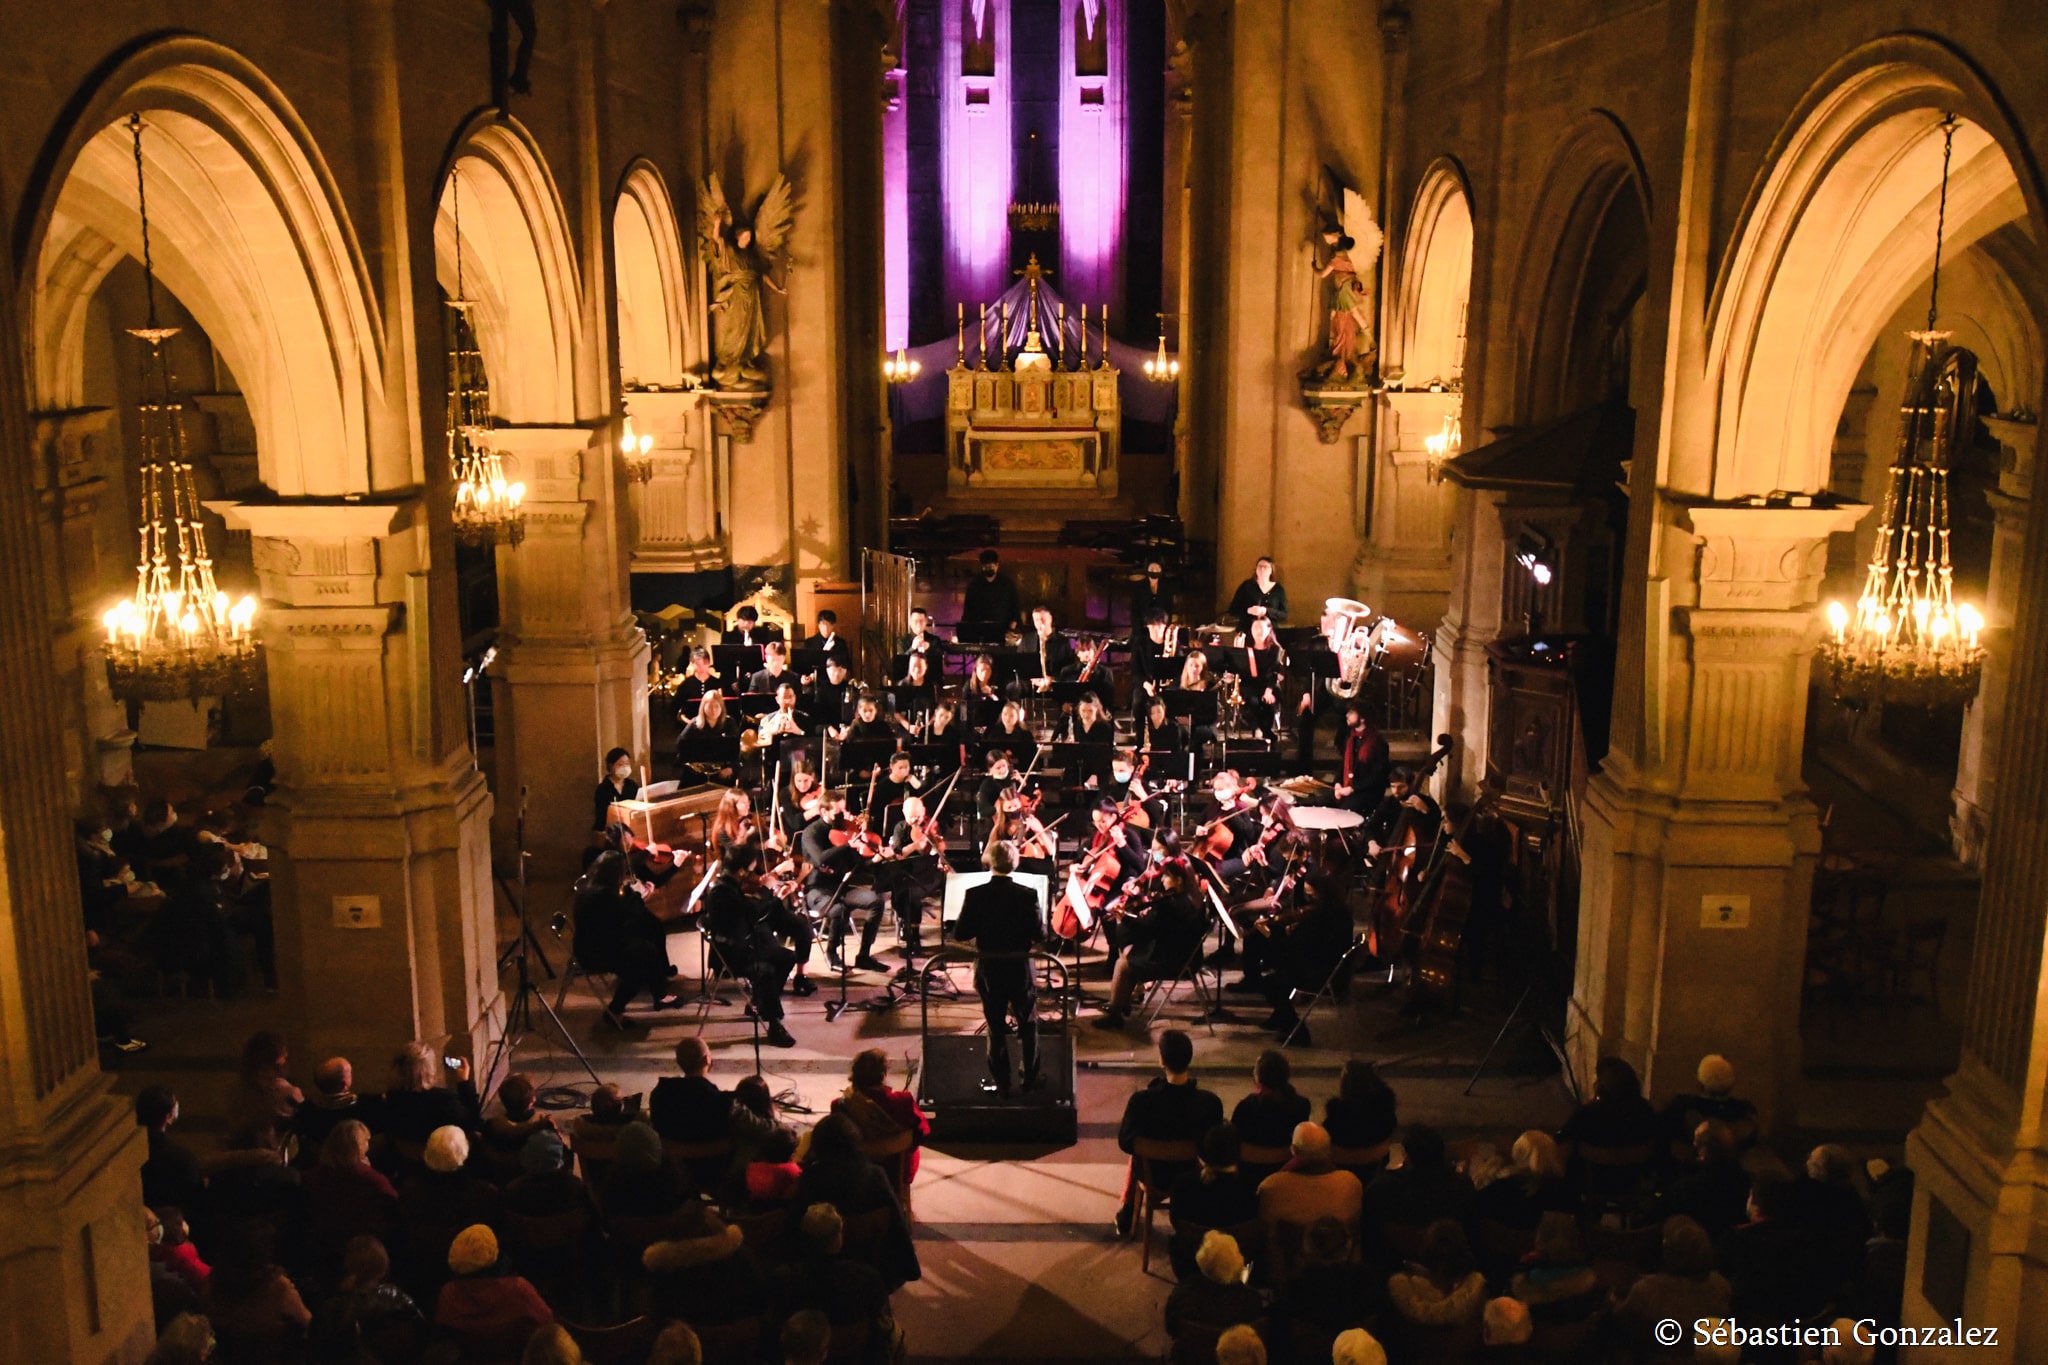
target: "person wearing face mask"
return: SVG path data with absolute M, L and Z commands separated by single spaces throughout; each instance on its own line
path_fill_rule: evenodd
M 1018 592 L 1014 581 L 1002 571 L 998 552 L 988 548 L 979 556 L 979 573 L 966 586 L 963 601 L 960 633 L 963 640 L 978 642 L 994 642 L 1019 629 L 1020 607 Z
M 610 808 L 614 802 L 635 800 L 638 796 L 641 785 L 632 777 L 633 769 L 630 752 L 623 748 L 612 748 L 605 757 L 605 776 L 596 786 L 593 799 L 592 846 L 601 843 L 609 820 Z
M 1241 629 L 1249 630 L 1255 620 L 1264 619 L 1276 628 L 1285 624 L 1290 613 L 1285 588 L 1276 580 L 1274 563 L 1270 557 L 1262 556 L 1255 563 L 1253 575 L 1240 583 L 1226 611 L 1226 615 L 1236 619 Z

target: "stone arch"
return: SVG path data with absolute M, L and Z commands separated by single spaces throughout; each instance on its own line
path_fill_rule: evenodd
M 620 378 L 628 384 L 679 384 L 695 358 L 693 272 L 689 266 L 671 197 L 657 168 L 641 159 L 628 168 L 614 211 L 614 286 L 617 298 Z
M 1473 265 L 1474 228 L 1469 186 L 1461 167 L 1452 158 L 1439 158 L 1425 172 L 1410 213 L 1401 256 L 1402 267 L 1397 326 L 1405 382 L 1414 385 L 1460 378 L 1464 364 L 1460 349 Z
M 1716 410 L 1710 469 L 1672 470 L 1672 484 L 1726 497 L 1773 490 L 1814 491 L 1827 485 L 1831 433 L 1876 333 L 1928 276 L 1940 187 L 1943 115 L 1959 115 L 1949 182 L 1945 252 L 1950 260 L 2010 223 L 2041 220 L 2039 183 L 2003 105 L 1978 74 L 1948 48 L 1924 37 L 1902 36 L 1877 41 L 1841 60 L 1814 85 L 1779 135 L 1750 193 L 1714 290 L 1709 315 L 1707 375 Z
M 500 419 L 513 424 L 566 425 L 578 420 L 577 365 L 583 345 L 582 283 L 561 197 L 534 140 L 516 120 L 493 115 L 476 120 L 459 139 L 441 188 L 435 227 L 436 275 L 441 288 L 450 297 L 457 295 L 456 204 L 459 177 L 462 290 L 475 302 L 471 314 L 490 381 L 493 410 Z
M 262 482 L 283 496 L 334 496 L 405 485 L 412 480 L 408 452 L 372 450 L 370 410 L 382 402 L 383 330 L 364 260 L 323 157 L 281 91 L 238 54 L 201 38 L 179 37 L 154 42 L 114 63 L 40 158 L 15 235 L 18 270 L 30 283 L 27 317 L 32 403 L 59 411 L 83 402 L 86 311 L 105 276 L 124 256 L 142 255 L 127 115 L 142 113 L 153 257 L 160 280 L 195 317 L 232 368 L 248 400 Z
M 1585 404 L 1573 368 L 1582 363 L 1588 340 L 1583 312 L 1591 289 L 1596 289 L 1602 234 L 1634 231 L 1646 236 L 1652 201 L 1641 158 L 1624 125 L 1610 112 L 1594 109 L 1568 129 L 1556 147 L 1526 225 L 1508 315 L 1515 351 L 1515 392 L 1498 401 L 1504 421 L 1524 423 L 1563 416 Z

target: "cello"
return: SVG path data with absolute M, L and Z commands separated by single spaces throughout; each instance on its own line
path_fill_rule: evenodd
M 1471 857 L 1462 842 L 1475 819 L 1495 798 L 1487 791 L 1461 819 L 1456 829 L 1441 839 L 1436 861 L 1416 902 L 1423 918 L 1415 969 L 1410 984 L 1409 1003 L 1413 1008 L 1449 1010 L 1455 1004 L 1462 942 L 1473 904 L 1474 880 L 1471 871 Z
M 1066 891 L 1054 913 L 1053 926 L 1055 936 L 1072 941 L 1111 912 L 1122 897 L 1117 888 L 1123 879 L 1122 866 L 1116 855 L 1121 844 L 1112 840 L 1111 833 L 1126 828 L 1126 818 L 1121 814 L 1096 835 L 1094 843 L 1079 865 L 1070 870 Z
M 1373 956 L 1387 961 L 1394 955 L 1414 913 L 1415 899 L 1422 879 L 1417 872 L 1428 868 L 1440 830 L 1426 845 L 1415 825 L 1418 811 L 1412 803 L 1430 777 L 1448 758 L 1455 747 L 1450 736 L 1440 736 L 1442 742 L 1416 771 L 1410 783 L 1410 795 L 1376 860 L 1370 881 L 1372 914 L 1367 946 Z

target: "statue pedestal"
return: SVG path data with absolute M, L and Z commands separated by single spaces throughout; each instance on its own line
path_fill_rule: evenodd
M 1335 444 L 1354 414 L 1379 391 L 1374 385 L 1325 382 L 1317 376 L 1304 376 L 1301 380 L 1301 392 L 1304 405 L 1316 426 L 1319 441 L 1324 444 Z
M 706 392 L 705 399 L 720 429 L 724 431 L 738 444 L 751 444 L 759 418 L 765 411 L 772 395 L 770 389 L 723 389 Z

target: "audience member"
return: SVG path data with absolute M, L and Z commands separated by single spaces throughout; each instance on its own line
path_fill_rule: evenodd
M 1332 1346 L 1333 1365 L 1387 1365 L 1388 1357 L 1385 1349 L 1377 1338 L 1363 1328 L 1354 1328 L 1339 1334 Z
M 1600 1281 L 1586 1257 L 1576 1218 L 1570 1213 L 1551 1211 L 1543 1214 L 1536 1230 L 1533 1250 L 1528 1268 L 1512 1277 L 1512 1296 L 1528 1306 L 1534 1321 L 1561 1324 L 1581 1322 L 1601 1310 L 1604 1296 Z
M 875 1263 L 892 1292 L 903 1283 L 920 1278 L 921 1270 L 907 1224 L 886 1175 L 861 1151 L 859 1131 L 844 1114 L 831 1113 L 813 1128 L 795 1198 L 802 1207 L 824 1202 L 834 1205 L 848 1222 L 874 1213 L 885 1226 L 874 1252 Z
M 716 1209 L 700 1200 L 688 1200 L 676 1214 L 671 1238 L 651 1244 L 643 1254 L 642 1263 L 652 1278 L 654 1301 L 664 1316 L 683 1319 L 699 1327 L 723 1325 L 767 1313 L 770 1306 L 767 1288 L 752 1257 L 744 1253 L 741 1228 L 726 1222 Z
M 794 1200 L 804 1172 L 796 1160 L 798 1143 L 795 1135 L 787 1129 L 773 1129 L 755 1152 L 756 1159 L 748 1163 L 741 1173 L 746 1208 L 751 1211 L 765 1211 L 786 1206 Z
M 1165 1301 L 1165 1328 L 1173 1342 L 1172 1360 L 1180 1362 L 1204 1361 L 1224 1330 L 1240 1324 L 1258 1324 L 1264 1320 L 1264 1305 L 1257 1291 L 1245 1282 L 1246 1264 L 1236 1240 L 1226 1232 L 1211 1230 L 1206 1234 L 1194 1256 L 1198 1274 L 1179 1283 Z
M 1658 1117 L 1642 1093 L 1640 1081 L 1635 1069 L 1620 1057 L 1609 1056 L 1597 1060 L 1593 1097 L 1578 1108 L 1558 1134 L 1561 1141 L 1576 1148 L 1625 1149 L 1654 1144 L 1662 1130 Z
M 335 1290 L 314 1313 L 308 1335 L 310 1351 L 316 1361 L 358 1365 L 365 1359 L 401 1359 L 422 1334 L 424 1319 L 415 1301 L 387 1278 L 391 1268 L 385 1245 L 373 1236 L 358 1236 L 346 1246 L 342 1259 L 342 1274 Z
M 694 1330 L 687 1323 L 671 1322 L 657 1335 L 646 1365 L 703 1365 L 703 1353 L 701 1344 Z
M 664 1139 L 683 1144 L 703 1144 L 723 1141 L 731 1137 L 731 1112 L 734 1098 L 709 1079 L 710 1052 L 701 1037 L 687 1035 L 676 1044 L 674 1058 L 681 1075 L 661 1078 L 650 1095 L 649 1115 L 655 1129 Z
M 804 1310 L 792 1315 L 784 1324 L 779 1339 L 783 1365 L 823 1365 L 829 1352 L 831 1340 L 831 1325 L 824 1315 L 812 1310 Z
M 1229 1328 L 1216 1340 L 1215 1355 L 1216 1365 L 1267 1365 L 1268 1356 L 1262 1339 L 1253 1327 L 1245 1325 Z
M 1481 1360 L 1484 1365 L 1519 1365 L 1527 1359 L 1526 1350 L 1534 1334 L 1534 1320 L 1529 1307 L 1519 1299 L 1503 1296 L 1489 1300 L 1483 1308 L 1481 1322 Z
M 510 1178 L 519 1170 L 523 1152 L 529 1139 L 538 1132 L 555 1130 L 552 1117 L 537 1111 L 538 1089 L 531 1077 L 523 1073 L 512 1073 L 500 1085 L 496 1094 L 501 1111 L 490 1115 L 482 1121 L 475 1152 L 487 1173 L 501 1180 Z
M 834 1328 L 859 1326 L 865 1331 L 867 1344 L 861 1359 L 876 1365 L 895 1359 L 901 1350 L 901 1334 L 894 1321 L 889 1292 L 878 1271 L 863 1261 L 845 1254 L 845 1223 L 838 1210 L 828 1204 L 816 1204 L 805 1210 L 799 1226 L 801 1241 L 798 1256 L 773 1276 L 777 1309 L 786 1315 L 810 1309 L 823 1313 Z
M 318 1164 L 303 1176 L 307 1218 L 307 1242 L 315 1267 L 330 1275 L 340 1264 L 345 1248 L 357 1237 L 389 1238 L 397 1212 L 398 1194 L 387 1178 L 369 1163 L 370 1134 L 364 1123 L 348 1118 L 334 1127 L 323 1144 Z
M 1333 1217 L 1322 1217 L 1310 1224 L 1304 1234 L 1300 1263 L 1293 1267 L 1274 1300 L 1273 1313 L 1277 1322 L 1292 1333 L 1298 1346 L 1305 1332 L 1331 1341 L 1348 1329 L 1373 1325 L 1388 1307 L 1385 1280 L 1375 1276 L 1354 1257 L 1354 1240 L 1348 1225 Z
M 584 1356 L 574 1337 L 559 1322 L 548 1324 L 540 1328 L 528 1339 L 520 1359 L 520 1365 L 584 1365 Z
M 1395 1094 L 1380 1076 L 1372 1063 L 1354 1058 L 1346 1062 L 1340 1073 L 1337 1094 L 1326 1100 L 1324 1124 L 1335 1147 L 1352 1151 L 1364 1151 L 1380 1147 L 1389 1142 L 1397 1127 L 1397 1103 Z
M 354 1092 L 352 1066 L 346 1058 L 334 1057 L 323 1062 L 314 1074 L 312 1090 L 292 1114 L 291 1130 L 298 1140 L 300 1166 L 310 1166 L 316 1161 L 329 1133 L 344 1120 L 358 1120 L 375 1133 L 373 1107 L 363 1102 Z
M 1538 1129 L 1523 1132 L 1512 1145 L 1510 1169 L 1477 1191 L 1473 1204 L 1473 1219 L 1519 1232 L 1534 1232 L 1545 1212 L 1574 1210 L 1577 1204 L 1566 1178 L 1564 1157 L 1554 1138 Z
M 1695 1160 L 1674 1178 L 1662 1201 L 1667 1214 L 1687 1217 L 1698 1223 L 1715 1242 L 1746 1220 L 1751 1177 L 1742 1167 L 1735 1137 L 1727 1125 L 1711 1120 L 1700 1123 L 1692 1136 Z
M 202 1304 L 204 1280 L 189 1273 L 189 1268 L 176 1266 L 163 1252 L 164 1229 L 156 1212 L 144 1207 L 145 1231 L 148 1242 L 148 1267 L 154 1324 L 159 1330 L 181 1315 L 197 1312 Z
M 1450 1164 L 1442 1137 L 1434 1128 L 1412 1123 L 1407 1129 L 1403 1144 L 1405 1162 L 1377 1176 L 1365 1194 L 1363 1210 L 1366 1221 L 1384 1237 L 1390 1229 L 1417 1232 L 1438 1218 L 1448 1218 L 1462 1226 L 1470 1222 L 1475 1196 L 1470 1180 Z
M 1740 1321 L 1790 1321 L 1803 1318 L 1826 1304 L 1837 1285 L 1834 1268 L 1825 1260 L 1814 1236 L 1796 1222 L 1795 1190 L 1790 1179 L 1776 1170 L 1762 1170 L 1754 1175 L 1748 1205 L 1748 1221 L 1729 1232 L 1718 1245 L 1714 1261 L 1731 1285 L 1731 1316 Z
M 501 1197 L 496 1188 L 466 1171 L 470 1147 L 464 1129 L 450 1125 L 434 1130 L 425 1146 L 424 1168 L 408 1176 L 399 1189 L 400 1213 L 409 1235 L 407 1258 L 414 1288 L 422 1290 L 438 1286 L 441 1272 L 457 1234 L 474 1225 L 496 1226 L 501 1217 Z
M 1240 1144 L 1235 1127 L 1227 1122 L 1213 1126 L 1200 1140 L 1200 1169 L 1181 1176 L 1169 1189 L 1169 1207 L 1176 1234 L 1171 1250 L 1176 1277 L 1184 1281 L 1196 1273 L 1194 1254 L 1200 1235 L 1212 1229 L 1234 1231 L 1254 1222 L 1259 1218 L 1258 1188 L 1240 1172 Z
M 188 1312 L 178 1316 L 160 1329 L 156 1345 L 144 1365 L 203 1365 L 214 1358 L 216 1343 L 210 1324 L 204 1316 Z
M 913 1179 L 918 1168 L 919 1154 L 916 1146 L 929 1134 L 930 1126 L 910 1091 L 891 1088 L 887 1082 L 887 1055 L 881 1048 L 868 1048 L 856 1055 L 851 1066 L 848 1088 L 832 1101 L 832 1112 L 846 1114 L 857 1126 L 865 1143 L 878 1143 L 894 1139 L 906 1132 L 913 1134 L 913 1146 L 907 1156 L 906 1176 Z
M 212 1271 L 191 1241 L 189 1226 L 182 1209 L 167 1206 L 160 1209 L 144 1208 L 146 1230 L 149 1237 L 149 1258 L 153 1265 L 162 1265 L 188 1285 L 195 1295 L 203 1295 Z
M 251 1035 L 243 1047 L 236 1094 L 230 1106 L 229 1124 L 231 1132 L 244 1133 L 259 1144 L 278 1147 L 291 1130 L 293 1117 L 304 1100 L 302 1092 L 288 1079 L 289 1051 L 282 1033 L 261 1031 Z
M 449 1246 L 446 1264 L 451 1277 L 438 1291 L 434 1317 L 435 1325 L 451 1336 L 467 1353 L 485 1359 L 498 1359 L 509 1343 L 526 1341 L 535 1330 L 554 1321 L 554 1312 L 528 1281 L 502 1267 L 498 1239 L 491 1226 L 480 1223 L 464 1228 Z
M 583 1179 L 570 1170 L 569 1150 L 552 1127 L 534 1130 L 518 1154 L 520 1174 L 505 1187 L 502 1204 L 508 1214 L 537 1219 L 553 1218 L 576 1212 L 595 1213 L 592 1197 Z
M 1118 1145 L 1126 1154 L 1134 1154 L 1136 1140 L 1196 1143 L 1224 1118 L 1221 1098 L 1199 1086 L 1192 1075 L 1193 1045 L 1189 1036 L 1179 1029 L 1168 1029 L 1162 1034 L 1157 1048 L 1163 1075 L 1152 1080 L 1146 1088 L 1129 1097 L 1119 1126 Z M 1137 1202 L 1137 1166 L 1134 1160 L 1115 1221 L 1118 1236 L 1129 1236 Z M 1152 1170 L 1154 1181 L 1168 1189 L 1194 1167 L 1178 1163 L 1155 1163 Z
M 598 1194 L 603 1207 L 614 1216 L 655 1217 L 670 1215 L 680 1206 L 687 1192 L 681 1176 L 665 1160 L 660 1138 L 647 1123 L 630 1123 L 621 1128 L 614 1159 Z
M 1311 1119 L 1311 1101 L 1296 1091 L 1291 1082 L 1291 1066 L 1284 1052 L 1268 1048 L 1255 1060 L 1253 1091 L 1240 1100 L 1230 1117 L 1241 1144 L 1253 1147 L 1284 1148 L 1290 1145 L 1297 1126 Z M 1248 1166 L 1247 1175 L 1253 1180 L 1262 1179 L 1284 1163 L 1276 1162 L 1261 1166 Z
M 1462 1226 L 1448 1217 L 1429 1224 L 1423 1234 L 1419 1257 L 1412 1266 L 1389 1277 L 1388 1294 L 1395 1313 L 1401 1321 L 1416 1327 L 1453 1327 L 1477 1322 L 1487 1293 L 1484 1276 L 1478 1271 Z
M 481 1128 L 481 1106 L 466 1058 L 444 1059 L 437 1049 L 420 1040 L 406 1044 L 393 1059 L 394 1084 L 377 1105 L 382 1133 L 396 1144 L 422 1146 L 438 1128 L 453 1126 L 469 1134 Z M 453 1081 L 453 1089 L 441 1085 L 444 1070 Z
M 1702 1318 L 1722 1318 L 1730 1312 L 1731 1286 L 1713 1267 L 1713 1246 L 1705 1229 L 1691 1218 L 1676 1215 L 1663 1222 L 1661 1270 L 1636 1280 L 1614 1311 L 1618 1342 L 1645 1365 L 1664 1365 L 1693 1359 L 1690 1331 L 1677 1345 L 1665 1345 L 1654 1338 L 1655 1325 L 1669 1318 L 1688 1325 Z
M 1702 1122 L 1717 1122 L 1726 1126 L 1739 1147 L 1747 1147 L 1756 1138 L 1756 1110 L 1754 1104 L 1733 1095 L 1736 1079 L 1735 1067 L 1725 1058 L 1715 1053 L 1702 1058 L 1695 1073 L 1700 1093 L 1675 1096 L 1665 1109 L 1664 1119 L 1668 1136 L 1676 1144 L 1687 1144 Z
M 248 1362 L 252 1365 L 266 1365 L 296 1354 L 311 1317 L 291 1279 L 274 1259 L 274 1238 L 269 1226 L 256 1222 L 244 1222 L 229 1231 L 208 1284 L 204 1307 L 217 1341 L 216 1358 L 224 1362 Z
M 777 1119 L 772 1094 L 765 1080 L 757 1075 L 743 1076 L 734 1086 L 730 1118 L 734 1169 L 740 1169 L 757 1158 L 762 1146 L 774 1132 L 783 1132 L 794 1138 L 794 1133 Z
M 1302 1122 L 1293 1130 L 1291 1146 L 1292 1158 L 1284 1168 L 1263 1180 L 1258 1189 L 1260 1216 L 1271 1238 L 1281 1225 L 1303 1228 L 1323 1217 L 1334 1218 L 1348 1229 L 1358 1224 L 1363 1201 L 1363 1187 L 1355 1173 L 1334 1168 L 1330 1161 L 1331 1144 L 1327 1131 L 1314 1122 Z
M 1794 1182 L 1791 1218 L 1812 1236 L 1817 1254 L 1824 1258 L 1825 1270 L 1840 1284 L 1846 1284 L 1860 1273 L 1864 1258 L 1864 1248 L 1871 1231 L 1869 1214 L 1855 1185 L 1854 1162 L 1845 1148 L 1828 1143 L 1811 1149 L 1803 1176 Z
M 206 1180 L 200 1161 L 189 1149 L 168 1134 L 180 1114 L 177 1096 L 167 1087 L 152 1084 L 138 1093 L 135 1103 L 136 1121 L 147 1134 L 147 1155 L 141 1171 L 144 1204 L 154 1207 L 173 1206 L 195 1211 L 203 1205 Z

